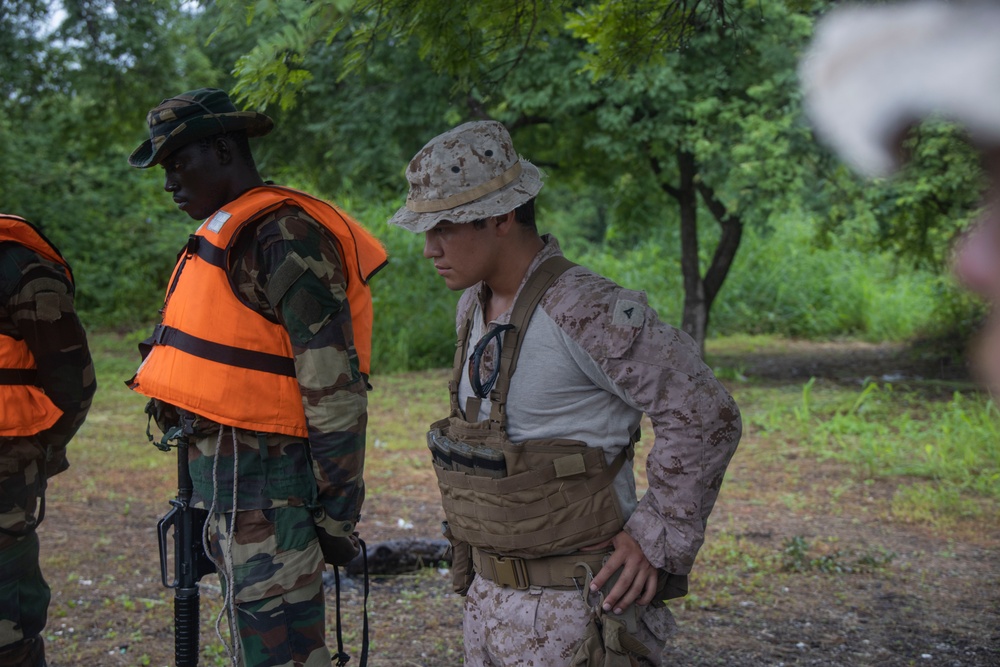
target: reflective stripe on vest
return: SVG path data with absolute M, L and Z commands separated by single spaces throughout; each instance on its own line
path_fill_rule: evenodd
M 251 430 L 307 437 L 307 426 L 295 370 L 291 343 L 286 329 L 245 305 L 234 292 L 226 270 L 228 253 L 241 228 L 284 205 L 299 207 L 330 231 L 338 243 L 347 284 L 347 294 L 360 370 L 366 374 L 370 372 L 372 311 L 368 281 L 388 260 L 384 249 L 376 238 L 333 205 L 293 189 L 269 186 L 252 189 L 205 221 L 180 256 L 167 289 L 162 322 L 153 334 L 152 347 L 129 386 L 136 391 L 223 424 Z
M 24 341 L 0 334 L 0 437 L 18 437 L 34 435 L 52 427 L 63 413 L 51 400 L 40 387 L 36 386 L 36 362 Z M 0 243 L 13 242 L 28 248 L 45 259 L 60 264 L 72 284 L 73 277 L 68 265 L 57 249 L 33 226 L 22 218 L 0 214 Z

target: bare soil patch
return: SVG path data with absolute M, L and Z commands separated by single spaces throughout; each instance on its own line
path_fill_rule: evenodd
M 854 665 L 986 667 L 1000 665 L 1000 523 L 995 515 L 941 527 L 900 522 L 890 510 L 900 479 L 860 480 L 845 466 L 781 449 L 749 427 L 728 474 L 687 599 L 671 603 L 679 626 L 663 665 Z M 172 594 L 161 586 L 154 527 L 173 493 L 173 467 L 165 457 L 164 468 L 141 475 L 116 475 L 113 468 L 76 466 L 52 482 L 47 518 L 40 530 L 45 575 L 54 590 L 47 633 L 50 667 L 172 664 Z M 448 572 L 430 566 L 410 575 L 372 578 L 368 606 L 371 639 L 370 666 L 448 667 L 461 665 L 461 599 L 451 593 Z M 760 381 L 800 385 L 811 376 L 848 384 L 891 374 L 898 381 L 945 382 L 949 388 L 968 381 L 962 362 L 916 353 L 897 346 L 792 343 L 784 350 L 711 358 L 713 366 L 728 366 Z M 439 539 L 442 516 L 432 472 L 421 466 L 424 445 L 416 441 L 411 452 L 371 450 L 369 492 L 362 529 L 368 543 L 397 538 Z M 363 582 L 357 576 L 342 579 L 343 634 L 354 665 L 358 665 L 362 620 Z M 202 665 L 228 665 L 213 627 L 219 606 L 217 582 L 211 577 L 204 581 L 202 600 Z M 329 642 L 335 647 L 333 593 L 328 596 Z M 739 401 L 740 384 L 731 387 Z

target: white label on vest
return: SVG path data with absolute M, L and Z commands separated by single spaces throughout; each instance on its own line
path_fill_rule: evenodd
M 637 329 L 642 326 L 644 322 L 645 306 L 638 302 L 624 299 L 620 299 L 615 303 L 613 318 L 613 324 L 618 325 L 627 325 Z
M 218 233 L 229 219 L 230 219 L 232 215 L 222 210 L 219 210 L 209 221 L 207 225 L 208 230 L 214 233 Z

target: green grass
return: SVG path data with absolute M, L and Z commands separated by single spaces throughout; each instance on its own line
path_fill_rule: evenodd
M 751 398 L 750 420 L 769 438 L 801 447 L 818 460 L 830 459 L 851 465 L 860 479 L 890 478 L 903 480 L 893 502 L 894 513 L 903 518 L 931 522 L 946 521 L 950 518 L 979 516 L 984 510 L 984 500 L 1000 501 L 1000 415 L 994 402 L 982 392 L 955 393 L 942 401 L 919 389 L 902 389 L 887 383 L 869 383 L 859 390 L 820 385 L 811 380 L 800 387 L 797 396 L 787 388 L 775 390 L 756 388 L 741 394 Z
M 986 394 L 956 392 L 942 401 L 937 395 L 884 383 L 870 383 L 858 390 L 822 383 L 763 385 L 743 376 L 742 368 L 718 369 L 719 375 L 733 386 L 746 421 L 772 444 L 754 454 L 768 462 L 781 464 L 789 451 L 802 452 L 819 461 L 834 460 L 852 466 L 858 478 L 897 478 L 904 481 L 893 504 L 896 511 L 917 521 L 935 517 L 975 516 L 983 511 L 983 500 L 1000 501 L 1000 413 Z M 90 335 L 100 385 L 91 414 L 73 445 L 73 464 L 88 470 L 115 470 L 125 475 L 163 469 L 171 465 L 170 457 L 146 442 L 145 399 L 127 389 L 124 383 L 139 362 L 135 346 L 145 332 L 126 335 L 102 332 Z M 371 480 L 377 487 L 379 476 L 393 476 L 399 469 L 422 470 L 424 433 L 431 422 L 446 415 L 448 371 L 441 369 L 429 372 L 374 374 L 370 397 L 369 450 Z M 737 358 L 742 353 L 767 351 L 780 354 L 783 340 L 765 336 L 741 336 L 712 341 L 708 354 Z M 82 495 L 100 492 L 97 475 L 82 483 Z
M 942 394 L 878 385 L 850 389 L 826 383 L 764 383 L 743 372 L 740 354 L 780 353 L 787 343 L 780 338 L 743 336 L 710 341 L 709 356 L 725 360 L 732 373 L 726 379 L 744 413 L 745 435 L 725 483 L 691 582 L 692 595 L 672 603 L 676 611 L 689 615 L 746 604 L 770 606 L 788 601 L 783 591 L 845 578 L 899 579 L 916 556 L 901 552 L 899 558 L 880 543 L 860 544 L 838 539 L 838 527 L 809 522 L 811 513 L 860 521 L 869 519 L 914 522 L 952 536 L 948 523 L 970 517 L 994 517 L 998 504 L 997 411 L 985 397 L 974 393 Z M 72 467 L 49 487 L 63 509 L 44 525 L 45 571 L 57 594 L 46 633 L 60 664 L 111 664 L 109 651 L 116 651 L 114 664 L 168 665 L 171 593 L 160 586 L 153 527 L 176 492 L 175 458 L 146 442 L 145 399 L 124 386 L 139 360 L 134 344 L 146 333 L 93 332 L 90 340 L 100 384 L 91 414 L 69 451 Z M 407 508 L 440 502 L 423 437 L 429 423 L 447 414 L 447 369 L 372 375 L 366 477 L 370 507 L 385 506 L 383 520 L 407 519 Z M 370 606 L 374 648 L 385 664 L 405 664 L 406 656 L 427 654 L 427 664 L 458 664 L 460 650 L 461 599 L 451 593 L 434 567 L 414 575 L 382 581 Z M 228 665 L 213 627 L 221 603 L 216 585 L 202 594 L 202 664 Z M 359 643 L 360 615 L 348 615 L 344 633 L 352 648 Z M 642 489 L 644 453 L 653 440 L 647 427 L 636 458 L 638 483 Z M 872 488 L 891 493 L 860 507 Z M 361 607 L 356 590 L 345 598 L 350 610 Z M 789 517 L 799 522 L 788 534 L 779 533 Z M 127 644 L 136 654 L 121 653 Z

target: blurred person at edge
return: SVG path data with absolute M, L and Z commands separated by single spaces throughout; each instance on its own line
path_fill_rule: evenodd
M 1000 304 L 1000 4 L 926 1 L 879 5 L 837 7 L 818 22 L 813 40 L 800 65 L 806 110 L 819 138 L 836 150 L 842 158 L 860 172 L 872 176 L 888 176 L 906 161 L 902 145 L 909 129 L 931 115 L 962 125 L 971 144 L 978 150 L 988 183 L 981 214 L 953 248 L 953 271 L 966 288 L 986 299 L 994 309 Z M 973 354 L 975 371 L 994 393 L 1000 388 L 1000 318 L 993 312 Z
M 73 275 L 65 259 L 40 230 L 23 218 L 0 213 L 0 667 L 45 667 L 43 632 L 51 593 L 39 567 L 40 545 L 36 530 L 45 515 L 45 492 L 49 479 L 69 467 L 65 449 L 86 418 L 97 386 L 85 330 L 75 312 Z
M 330 666 L 331 656 L 325 641 L 324 563 L 346 565 L 359 551 L 358 523 L 365 494 L 364 478 L 368 383 L 373 315 L 368 279 L 388 261 L 379 241 L 335 206 L 303 192 L 265 182 L 259 174 L 248 140 L 271 132 L 273 119 L 258 112 L 237 110 L 224 90 L 205 88 L 166 98 L 147 114 L 149 137 L 128 158 L 135 168 L 163 167 L 163 189 L 199 226 L 179 256 L 150 347 L 129 386 L 151 399 L 146 409 L 167 435 L 179 429 L 189 441 L 188 460 L 196 506 L 209 510 L 207 551 L 219 567 L 234 644 L 226 647 L 235 663 L 248 667 Z

